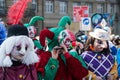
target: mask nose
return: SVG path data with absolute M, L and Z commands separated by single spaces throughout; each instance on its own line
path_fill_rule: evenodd
M 25 55 L 25 49 L 22 48 L 19 52 L 21 55 Z
M 103 48 L 107 48 L 107 44 L 102 44 L 101 47 Z

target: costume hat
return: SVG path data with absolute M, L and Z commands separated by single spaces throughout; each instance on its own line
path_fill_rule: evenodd
M 92 32 L 89 32 L 89 35 L 97 39 L 104 40 L 110 40 L 109 35 L 105 30 L 101 29 L 96 29 Z
M 47 29 L 45 29 L 41 31 L 39 35 L 39 40 L 42 46 L 44 47 L 45 46 L 45 42 L 46 38 L 48 38 L 52 40 L 54 36 L 54 33 Z
M 29 27 L 34 25 L 35 23 L 36 22 L 40 20 L 44 21 L 44 18 L 40 16 L 35 16 L 33 17 L 32 17 L 29 23 L 24 24 L 25 27 Z
M 65 29 L 67 22 L 69 26 L 71 23 L 71 18 L 68 16 L 63 16 L 58 23 L 58 27 L 56 28 L 51 28 L 50 31 L 54 33 L 54 36 L 52 40 L 48 39 L 48 45 L 50 52 L 55 46 L 59 46 L 58 37 L 60 32 Z
M 100 24 L 103 18 L 103 15 L 99 13 L 96 13 L 92 15 L 91 19 L 92 27 L 95 28 L 97 26 L 98 28 L 97 24 L 98 26 L 99 22 Z
M 13 36 L 23 35 L 28 36 L 28 32 L 27 28 L 21 25 L 15 24 L 17 25 L 12 25 L 12 26 L 8 28 L 8 36 L 7 34 L 8 37 Z

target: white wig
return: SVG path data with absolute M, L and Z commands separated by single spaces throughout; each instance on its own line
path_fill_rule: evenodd
M 0 49 L 0 67 L 11 67 L 13 63 L 12 62 L 10 57 L 10 53 L 11 54 L 13 49 L 15 45 L 19 43 L 26 44 L 28 45 L 28 49 L 27 49 L 24 57 L 22 61 L 22 63 L 28 65 L 33 64 L 39 61 L 39 59 L 36 53 L 35 52 L 34 48 L 34 44 L 31 38 L 30 38 L 26 36 L 20 35 L 22 36 L 13 36 L 8 38 L 1 44 Z

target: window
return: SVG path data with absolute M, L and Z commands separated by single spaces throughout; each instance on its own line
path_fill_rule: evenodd
M 54 5 L 53 6 L 53 1 L 45 1 L 45 12 L 48 13 L 53 13 L 53 9 Z
M 6 7 L 5 6 L 5 1 L 4 0 L 0 0 L 0 8 Z
M 113 15 L 114 11 L 114 5 L 112 4 L 110 4 L 110 13 L 112 13 Z
M 86 4 L 89 8 L 89 13 L 92 13 L 93 11 L 93 4 L 91 3 L 86 3 Z
M 37 5 L 36 0 L 32 0 L 32 9 L 35 11 L 37 11 Z
M 67 12 L 67 2 L 63 1 L 60 1 L 59 8 L 60 6 L 60 13 L 62 14 L 66 14 Z
M 104 13 L 104 5 L 102 4 L 98 4 L 97 7 L 97 12 L 100 13 Z
M 81 6 L 81 3 L 79 2 L 75 2 L 74 1 L 73 6 Z

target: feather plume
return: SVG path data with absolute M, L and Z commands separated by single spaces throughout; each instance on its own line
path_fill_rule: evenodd
M 40 16 L 35 16 L 30 20 L 29 25 L 34 25 L 35 22 L 39 20 L 42 20 L 43 22 L 44 18 Z
M 71 23 L 71 18 L 68 16 L 63 16 L 58 23 L 58 27 L 66 27 L 67 22 L 69 26 Z
M 23 17 L 25 11 L 27 7 L 27 5 L 30 1 L 31 3 L 31 0 L 20 0 L 18 1 L 9 8 L 7 17 L 8 21 L 8 24 L 14 25 L 15 24 L 19 24 L 21 20 Z

